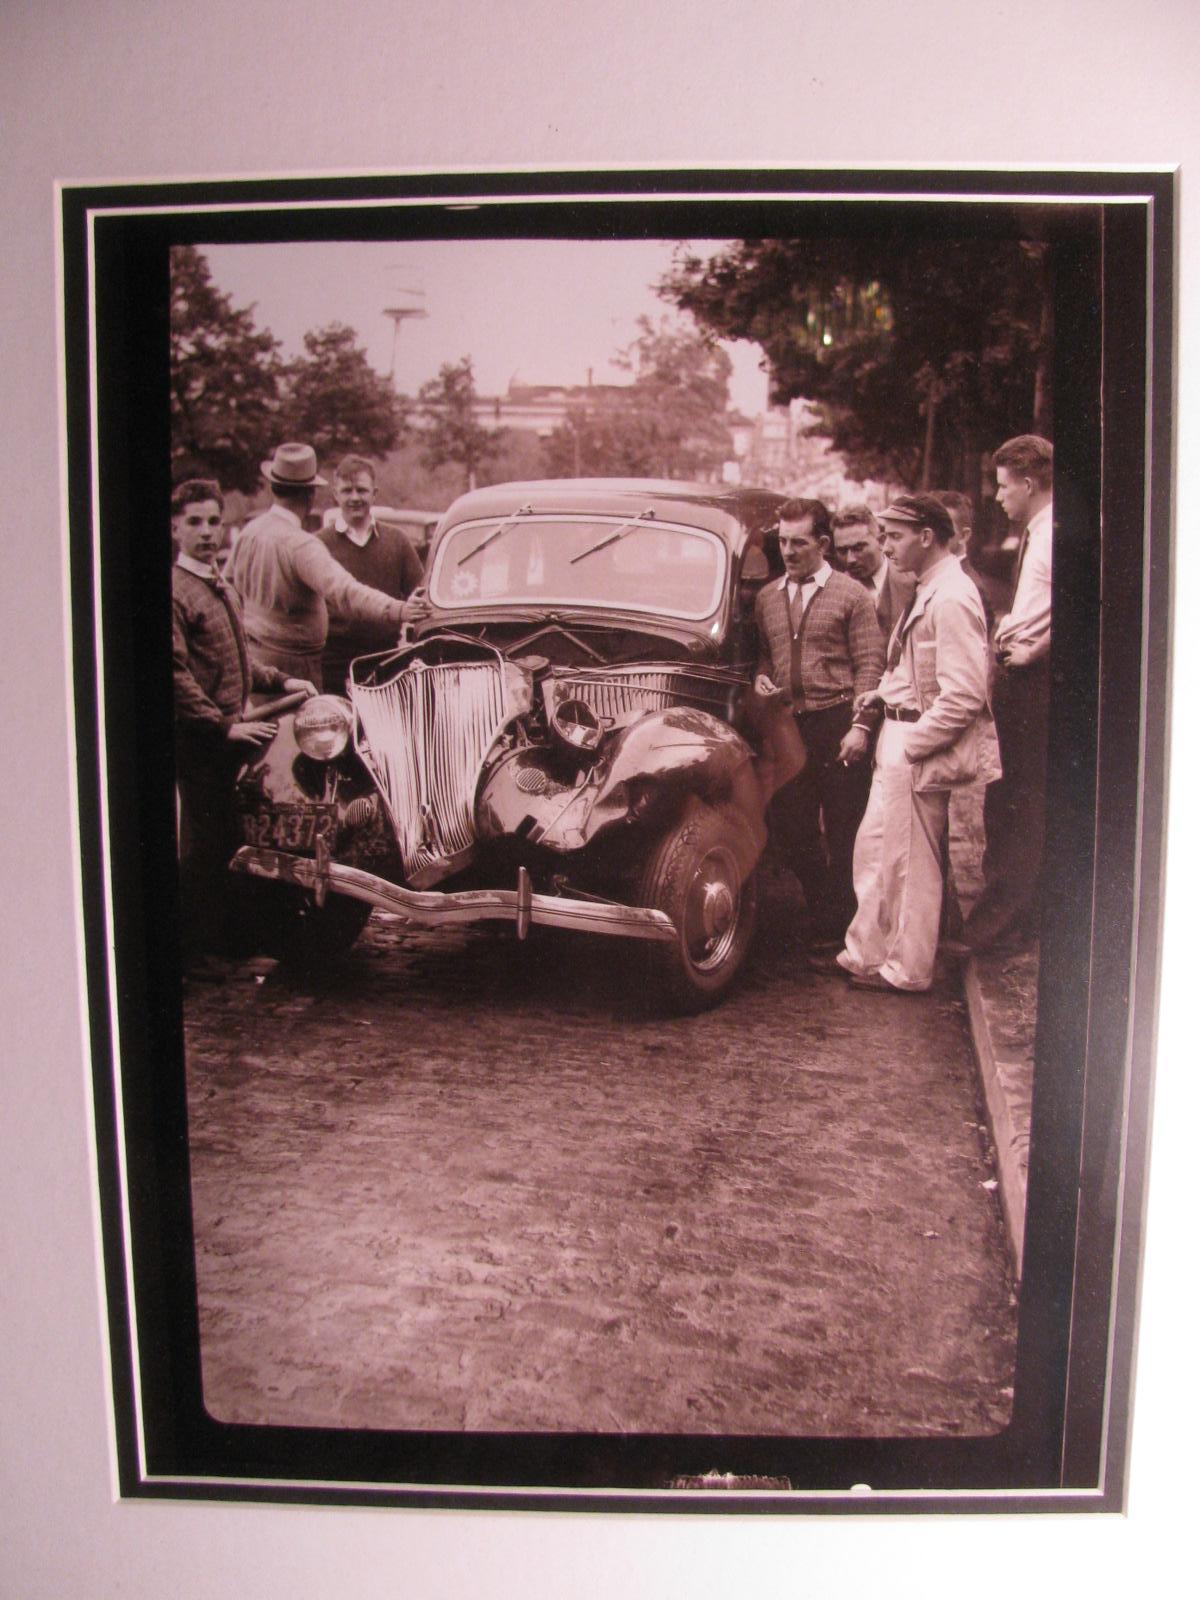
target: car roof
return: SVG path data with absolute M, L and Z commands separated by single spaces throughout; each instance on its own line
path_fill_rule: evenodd
M 528 503 L 536 514 L 582 511 L 604 515 L 634 515 L 651 504 L 662 518 L 707 528 L 738 549 L 746 542 L 760 542 L 763 531 L 774 526 L 778 508 L 788 498 L 780 493 L 755 487 L 659 479 L 597 478 L 536 480 L 503 483 L 482 488 L 459 497 L 444 514 L 444 527 L 475 519 L 506 515 Z

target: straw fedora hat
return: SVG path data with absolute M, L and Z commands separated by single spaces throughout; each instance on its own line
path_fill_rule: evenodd
M 317 474 L 317 454 L 309 444 L 290 442 L 279 445 L 271 459 L 260 464 L 263 475 L 270 483 L 295 487 L 325 487 L 328 481 Z

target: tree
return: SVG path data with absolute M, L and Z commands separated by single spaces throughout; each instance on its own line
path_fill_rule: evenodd
M 313 444 L 320 459 L 331 464 L 350 451 L 382 458 L 396 446 L 405 428 L 405 406 L 389 382 L 372 369 L 352 327 L 335 322 L 304 335 L 305 354 L 286 368 L 286 396 L 280 417 L 283 434 Z
M 465 356 L 457 362 L 444 363 L 439 370 L 438 376 L 422 385 L 418 393 L 418 407 L 424 421 L 424 445 L 422 456 L 426 467 L 435 470 L 444 464 L 456 464 L 463 470 L 468 488 L 474 488 L 480 471 L 496 451 L 500 443 L 498 433 L 485 428 L 476 421 L 476 394 L 471 357 Z
M 279 391 L 282 370 L 277 341 L 269 331 L 256 329 L 252 307 L 234 308 L 231 298 L 214 286 L 206 259 L 194 246 L 180 246 L 170 253 L 170 399 L 172 468 L 176 477 L 198 474 L 217 478 L 226 488 L 252 492 L 259 482 L 260 464 L 277 442 Z
M 707 479 L 717 475 L 733 449 L 727 420 L 732 363 L 712 338 L 691 324 L 660 318 L 657 324 L 644 316 L 638 319 L 639 337 L 615 359 L 615 364 L 634 375 L 631 385 L 586 391 L 569 407 L 567 420 L 547 441 L 548 470 L 555 476 L 620 475 Z
M 1049 270 L 1045 246 L 995 238 L 926 239 L 881 233 L 850 238 L 744 240 L 706 259 L 682 250 L 658 290 L 667 299 L 693 314 L 714 337 L 749 339 L 762 347 L 771 364 L 773 401 L 805 398 L 822 406 L 829 435 L 859 476 L 898 480 L 911 486 L 977 484 L 980 453 L 1014 433 L 1052 428 L 1049 362 L 1052 334 Z

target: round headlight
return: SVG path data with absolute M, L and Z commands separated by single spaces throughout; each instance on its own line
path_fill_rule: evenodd
M 353 723 L 353 713 L 350 704 L 343 698 L 332 695 L 318 695 L 307 700 L 295 715 L 294 726 L 296 743 L 303 754 L 316 761 L 329 761 L 341 754 L 348 744 Z
M 558 701 L 551 712 L 550 725 L 553 733 L 576 753 L 583 756 L 591 756 L 598 752 L 605 728 L 603 722 L 585 701 L 574 697 Z

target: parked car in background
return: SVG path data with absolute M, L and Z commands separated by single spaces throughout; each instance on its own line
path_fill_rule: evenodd
M 647 958 L 638 969 L 675 1008 L 699 1009 L 723 996 L 743 965 L 755 925 L 757 864 L 765 842 L 767 783 L 753 742 L 754 596 L 765 578 L 782 495 L 738 486 L 599 479 L 502 484 L 464 495 L 442 517 L 426 567 L 430 616 L 394 650 L 352 663 L 348 699 L 323 694 L 281 719 L 274 743 L 250 760 L 237 785 L 244 843 L 231 864 L 273 893 L 281 948 L 309 962 L 351 944 L 374 905 L 428 924 L 511 921 L 519 938 L 539 924 L 637 941 Z

